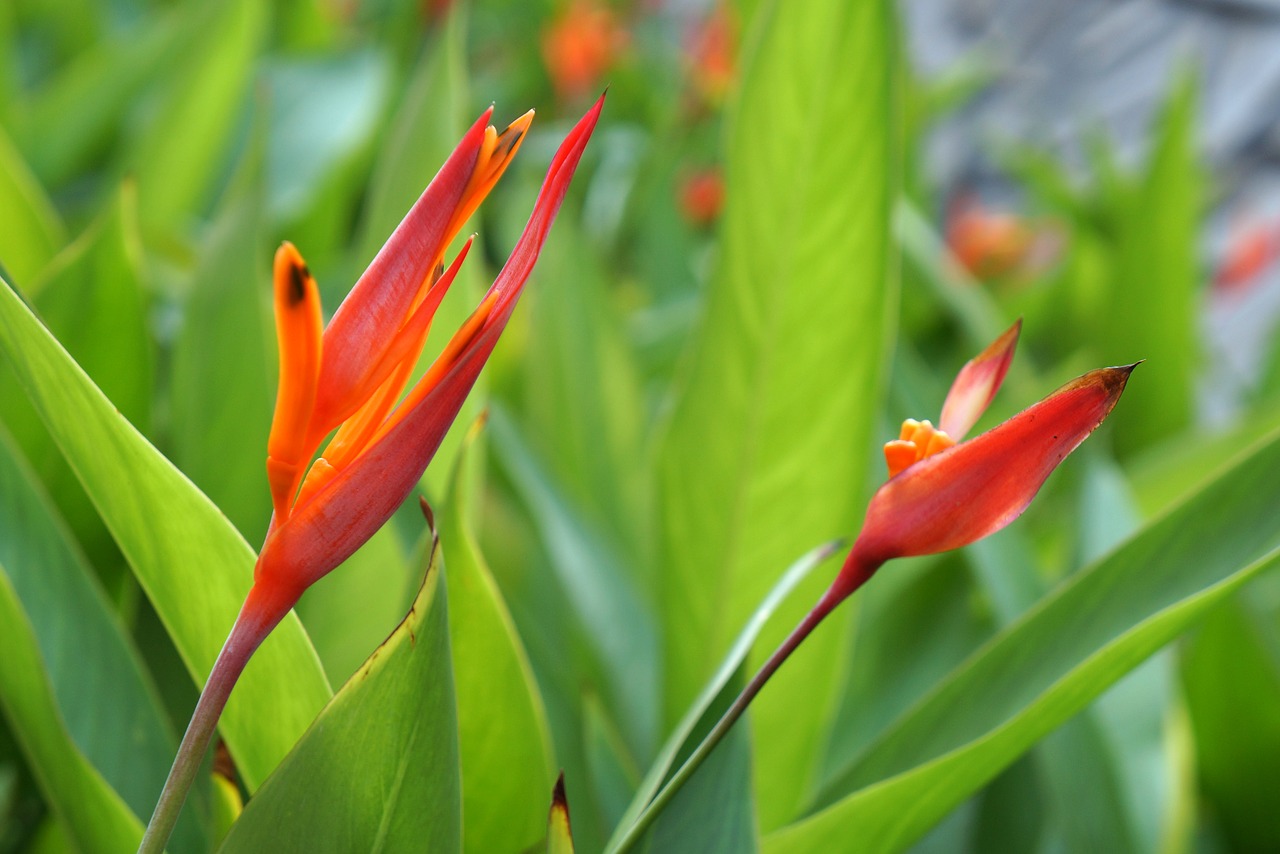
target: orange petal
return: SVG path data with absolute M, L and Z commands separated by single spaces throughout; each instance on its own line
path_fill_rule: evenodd
M 957 376 L 945 400 L 938 428 L 956 441 L 960 441 L 983 414 L 1003 382 L 1016 347 L 1022 324 L 1021 318 L 978 355 L 965 364 Z
M 277 251 L 274 264 L 274 302 L 279 354 L 279 384 L 273 421 L 268 443 L 267 471 L 276 519 L 282 521 L 288 517 L 290 505 L 302 473 L 315 448 L 307 446 L 307 436 L 317 390 L 320 367 L 322 340 L 322 316 L 317 286 L 301 256 L 293 245 L 286 242 Z

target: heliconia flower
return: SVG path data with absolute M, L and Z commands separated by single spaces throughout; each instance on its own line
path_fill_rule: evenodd
M 255 650 L 296 602 L 306 588 L 350 556 L 384 524 L 422 476 L 505 327 L 541 249 L 602 109 L 603 95 L 570 132 L 554 156 L 524 232 L 484 298 L 419 381 L 401 399 L 426 340 L 432 318 L 468 251 L 470 239 L 446 270 L 443 262 L 448 246 L 508 165 L 529 127 L 533 113 L 520 117 L 499 135 L 488 123 L 492 108 L 472 126 L 324 328 L 316 284 L 297 250 L 286 242 L 276 254 L 274 269 L 276 319 L 280 351 L 280 382 L 268 449 L 267 472 L 275 512 L 255 567 L 253 586 L 205 685 L 139 852 L 162 852 L 232 688 Z M 311 460 L 327 435 L 336 430 L 316 461 Z
M 1078 377 L 1012 418 L 973 439 L 957 443 L 982 414 L 1006 374 L 1020 327 L 1020 321 L 962 369 L 945 402 L 939 431 L 927 423 L 905 422 L 902 437 L 885 445 L 891 478 L 872 496 L 866 518 L 835 587 L 858 586 L 888 559 L 937 553 L 959 548 L 1000 530 L 1022 514 L 1054 469 L 1102 423 L 1118 400 L 1135 365 L 1099 369 Z
M 650 801 L 649 806 L 622 835 L 620 844 L 610 849 L 623 854 L 637 843 L 660 808 L 669 802 L 716 747 L 779 668 L 825 618 L 891 559 L 936 553 L 966 546 L 1005 527 L 1024 511 L 1054 469 L 1107 417 L 1117 402 L 1135 365 L 1094 370 L 1068 383 L 1043 400 L 979 436 L 957 443 L 981 417 L 1006 375 L 1022 324 L 1020 320 L 962 368 L 947 397 L 938 429 L 926 422 L 906 421 L 900 438 L 885 445 L 890 477 L 873 496 L 861 530 L 838 576 L 818 601 L 764 663 L 698 745 Z
M 566 191 L 602 107 L 602 98 L 570 133 L 556 155 L 525 231 L 484 299 L 417 384 L 400 400 L 426 339 L 434 311 L 456 275 L 470 241 L 446 270 L 441 263 L 446 247 L 510 161 L 532 118 L 530 113 L 499 134 L 486 127 L 488 112 L 476 123 L 342 304 L 321 337 L 317 289 L 295 249 L 286 243 L 277 254 L 275 269 L 277 317 L 281 336 L 281 386 L 269 447 L 268 470 L 276 513 L 255 570 L 255 582 L 294 596 L 347 558 L 387 520 L 418 481 L 456 415 L 509 318 Z M 338 429 L 315 463 L 310 460 L 323 438 Z

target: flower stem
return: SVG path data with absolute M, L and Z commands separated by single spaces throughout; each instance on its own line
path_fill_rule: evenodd
M 250 592 L 214 664 L 178 750 L 176 757 L 138 850 L 139 854 L 161 854 L 171 835 L 189 791 L 206 753 L 219 719 L 233 687 L 258 646 L 289 610 L 291 603 L 281 609 L 276 597 L 266 598 L 256 585 Z
M 768 681 L 790 655 L 836 607 L 871 577 L 881 564 L 867 565 L 858 561 L 856 547 L 835 582 L 761 667 L 701 743 L 654 797 L 610 854 L 622 854 L 636 845 L 652 823 L 729 731 Z

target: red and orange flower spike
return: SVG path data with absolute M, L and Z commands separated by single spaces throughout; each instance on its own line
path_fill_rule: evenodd
M 469 239 L 446 270 L 442 262 L 448 246 L 512 160 L 532 121 L 531 111 L 499 133 L 488 124 L 492 108 L 473 125 L 350 292 L 327 327 L 323 327 L 317 286 L 297 249 L 287 242 L 277 252 L 274 267 L 274 296 L 280 353 L 280 384 L 268 447 L 267 472 L 274 514 L 254 571 L 254 584 L 207 681 L 139 852 L 162 852 L 229 694 L 254 651 L 297 601 L 306 588 L 345 560 L 383 525 L 422 476 L 505 327 L 546 238 L 603 107 L 603 95 L 566 137 L 553 159 L 525 230 L 484 299 L 421 379 L 401 399 L 426 340 L 435 311 L 456 276 L 470 246 Z M 311 462 L 327 435 L 337 430 L 318 458 Z
M 976 438 L 956 443 L 977 421 L 1004 380 L 1020 329 L 1020 320 L 962 369 L 948 395 L 938 429 L 926 422 L 907 421 L 900 438 L 885 445 L 890 477 L 873 496 L 861 530 L 839 574 L 821 598 L 758 671 L 695 750 L 657 794 L 639 820 L 626 831 L 615 851 L 626 852 L 641 838 L 649 822 L 691 776 L 742 714 L 773 674 L 826 617 L 891 559 L 930 554 L 959 548 L 998 531 L 1020 516 L 1056 467 L 1100 425 L 1116 405 L 1135 365 L 1095 370 L 1068 383 L 1043 400 Z

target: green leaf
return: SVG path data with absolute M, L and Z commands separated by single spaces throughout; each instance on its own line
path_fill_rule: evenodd
M 1196 86 L 1192 75 L 1184 74 L 1170 97 L 1145 177 L 1121 207 L 1116 263 L 1105 310 L 1098 319 L 1105 335 L 1099 355 L 1106 364 L 1123 364 L 1141 358 L 1148 360 L 1152 375 L 1126 395 L 1126 403 L 1139 417 L 1118 420 L 1115 430 L 1117 449 L 1124 454 L 1139 451 L 1190 423 L 1193 410 L 1194 377 L 1197 370 L 1197 325 L 1200 282 L 1199 237 L 1205 188 L 1196 143 Z
M 182 232 L 191 216 L 201 213 L 209 202 L 215 179 L 227 162 L 226 148 L 240 116 L 267 21 L 268 6 L 250 0 L 233 0 L 222 5 L 185 7 L 189 14 L 200 19 L 201 37 L 181 57 L 180 67 L 167 71 L 167 88 L 141 136 L 133 144 L 129 159 L 138 186 L 141 221 L 146 234 Z
M 202 244 L 191 287 L 184 301 L 182 326 L 174 343 L 170 401 L 174 461 L 252 543 L 262 541 L 272 509 L 263 466 L 274 397 L 274 341 L 268 312 L 270 285 L 269 257 L 261 213 L 260 156 L 251 150 L 239 176 L 239 185 L 228 197 Z
M 736 696 L 744 681 L 744 669 L 748 655 L 771 617 L 813 571 L 842 546 L 838 542 L 823 545 L 807 553 L 787 569 L 749 617 L 727 654 L 659 752 L 634 797 L 606 850 L 616 851 L 624 836 L 635 825 L 661 816 L 650 816 L 652 802 L 683 763 L 698 747 L 707 734 Z M 707 824 L 715 824 L 707 814 L 702 817 Z
M 345 562 L 310 588 L 299 603 L 297 610 L 322 661 L 331 684 L 342 684 L 362 665 L 370 650 L 381 644 L 402 619 L 414 596 L 414 573 L 393 525 L 389 524 L 378 531 Z M 359 602 L 359 608 L 352 608 L 352 602 Z
M 143 280 L 143 267 L 133 194 L 126 184 L 96 221 L 49 265 L 39 279 L 31 284 L 27 292 L 51 333 L 69 344 L 73 357 L 96 385 L 106 393 L 120 412 L 144 433 L 150 430 L 154 370 L 148 318 L 149 302 Z M 27 458 L 31 463 L 89 556 L 99 563 L 97 569 L 110 580 L 115 549 L 101 521 L 35 410 L 26 401 L 14 374 L 4 369 L 0 373 L 0 395 L 10 402 L 1 415 Z
M 489 421 L 496 458 L 500 461 L 536 525 L 560 585 L 590 642 L 589 654 L 602 684 L 602 698 L 634 758 L 648 755 L 657 739 L 654 703 L 656 684 L 657 639 L 651 616 L 631 579 L 635 578 L 607 538 L 579 513 L 535 456 L 504 410 L 493 405 Z
M 148 301 L 142 279 L 142 252 L 137 229 L 136 198 L 126 184 L 102 217 L 47 269 L 31 291 L 39 315 L 55 336 L 68 342 L 69 351 L 94 382 L 125 416 L 144 433 L 149 431 L 154 368 L 147 319 Z
M 1183 656 L 1182 678 L 1195 737 L 1196 759 L 1205 797 L 1212 805 L 1223 832 L 1235 851 L 1275 851 L 1280 845 L 1280 821 L 1271 805 L 1275 793 L 1269 782 L 1280 765 L 1280 675 L 1280 644 L 1275 619 L 1238 600 L 1216 611 L 1192 638 Z
M 220 512 L 125 420 L 7 285 L 0 287 L 0 347 L 40 415 L 125 554 L 194 678 L 201 684 L 211 668 L 250 586 L 254 553 Z M 219 725 L 248 788 L 255 789 L 288 750 L 330 694 L 317 658 L 295 616 L 288 616 L 257 653 L 236 687 Z
M 634 462 L 645 454 L 647 417 L 638 373 L 628 346 L 623 323 L 610 301 L 609 273 L 579 230 L 565 227 L 544 247 L 527 294 L 529 337 L 520 358 L 518 393 L 523 416 L 522 429 L 576 506 L 623 551 L 637 556 L 626 568 L 642 572 L 651 538 L 644 527 L 643 494 L 645 471 Z M 653 578 L 638 577 L 637 586 L 653 590 Z
M 49 186 L 61 185 L 86 166 L 107 144 L 134 100 L 148 84 L 161 78 L 157 71 L 168 68 L 184 49 L 189 49 L 202 34 L 201 22 L 189 15 L 182 21 L 180 11 L 142 16 L 141 25 L 97 42 L 79 53 L 45 85 L 33 94 L 28 108 L 15 118 L 14 137 L 25 153 L 35 173 Z
M 66 242 L 65 230 L 49 199 L 6 134 L 0 129 L 0 197 L 6 201 L 0 208 L 0 265 L 14 281 L 26 288 Z
M 24 749 L 32 759 L 41 784 L 73 836 L 86 852 L 109 854 L 135 849 L 142 836 L 142 826 L 119 797 L 84 758 L 61 727 L 45 724 L 23 734 Z M 0 696 L 6 716 L 15 721 L 57 721 L 59 708 L 50 687 L 43 677 L 40 653 L 32 628 L 6 575 L 0 574 L 0 633 L 3 637 L 5 654 L 0 657 Z
M 81 850 L 107 852 L 136 847 L 143 829 L 135 815 L 149 815 L 177 746 L 154 689 L 99 588 L 31 472 L 21 461 L 8 438 L 0 432 L 0 613 L 0 645 L 5 651 L 0 664 L 0 702 L 47 799 Z
M 525 652 L 510 615 L 469 528 L 466 509 L 473 499 L 468 495 L 467 458 L 476 451 L 473 439 L 464 442 L 454 473 L 453 486 L 441 514 L 441 538 L 450 587 L 450 634 L 459 721 L 465 849 L 470 852 L 523 851 L 541 840 L 545 821 L 542 798 L 554 772 L 546 713 Z
M 449 622 L 437 546 L 434 542 L 427 573 L 409 616 L 334 697 L 294 749 L 248 804 L 220 850 L 225 853 L 269 851 L 411 851 L 456 852 L 461 850 L 461 796 L 458 731 L 449 647 Z
M 1093 698 L 1253 578 L 1280 563 L 1280 534 L 1271 510 L 1280 499 L 1280 482 L 1272 476 L 1280 462 L 1280 435 L 1274 435 L 1195 496 L 1146 528 L 1103 560 L 1073 577 L 961 666 L 822 788 L 809 817 L 766 838 L 765 851 L 824 851 L 852 837 L 868 852 L 898 850 L 913 840 L 1042 737 L 1083 708 Z
M 744 51 L 741 88 L 729 129 L 726 206 L 719 269 L 706 300 L 705 315 L 660 455 L 657 497 L 661 543 L 660 570 L 666 651 L 666 721 L 674 722 L 729 646 L 734 634 L 793 554 L 849 530 L 859 516 L 893 325 L 897 294 L 889 224 L 896 187 L 898 64 L 893 4 L 882 0 L 760 3 Z M 762 828 L 771 828 L 791 816 L 808 788 L 837 687 L 831 675 L 840 666 L 840 618 L 821 628 L 777 676 L 773 690 L 754 705 L 756 780 L 772 794 L 760 803 Z M 815 578 L 766 632 L 762 650 L 772 648 L 816 600 L 827 580 Z

